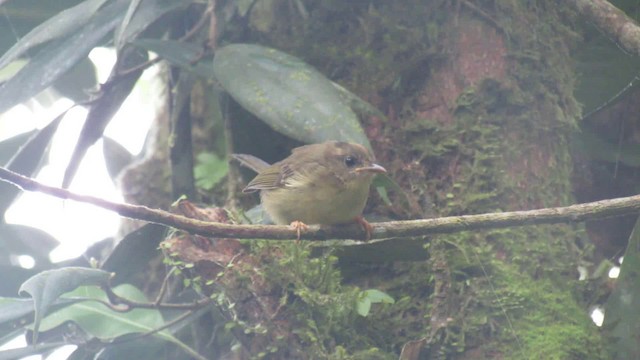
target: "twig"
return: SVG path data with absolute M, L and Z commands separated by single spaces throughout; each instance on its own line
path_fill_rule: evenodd
M 434 234 L 541 224 L 570 223 L 636 213 L 640 213 L 640 195 L 630 197 L 611 199 L 569 206 L 534 210 L 459 216 L 428 219 L 373 223 L 372 239 L 420 236 Z M 288 226 L 272 225 L 237 225 L 202 221 L 143 206 L 112 202 L 93 196 L 77 194 L 61 188 L 45 185 L 29 178 L 0 167 L 0 179 L 11 183 L 27 191 L 36 191 L 60 198 L 87 203 L 115 212 L 122 216 L 164 225 L 199 235 L 210 237 L 248 239 L 270 239 L 293 240 L 297 238 L 296 230 Z M 365 235 L 360 226 L 324 226 L 312 225 L 300 235 L 302 240 L 363 239 Z

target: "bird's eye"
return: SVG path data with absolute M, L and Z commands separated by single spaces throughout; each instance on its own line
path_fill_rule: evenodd
M 347 167 L 352 167 L 356 165 L 357 163 L 357 158 L 353 156 L 349 155 L 344 158 L 344 162 Z

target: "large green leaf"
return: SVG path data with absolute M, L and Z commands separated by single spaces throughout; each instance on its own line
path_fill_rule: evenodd
M 640 359 L 640 342 L 638 338 L 640 334 L 640 292 L 640 218 L 639 218 L 630 237 L 616 286 L 605 305 L 605 316 L 603 327 L 610 340 L 607 344 L 614 359 Z
M 339 140 L 360 143 L 370 148 L 370 144 L 361 127 L 357 116 L 350 106 L 354 99 L 344 95 L 344 89 L 338 87 L 317 70 L 295 57 L 273 49 L 255 45 L 241 44 L 227 45 L 216 52 L 213 67 L 214 75 L 228 93 L 240 104 L 275 130 L 288 136 L 306 143 L 315 143 L 330 140 Z
M 88 55 L 89 51 L 99 43 L 123 18 L 127 3 L 123 0 L 119 0 L 100 9 L 86 25 L 74 32 L 71 36 L 57 40 L 46 46 L 34 56 L 30 62 L 26 65 L 15 75 L 0 87 L 0 113 L 36 95 L 46 88 L 80 61 Z
M 60 269 L 44 271 L 30 278 L 22 284 L 19 290 L 20 293 L 28 293 L 33 299 L 35 312 L 34 325 L 34 337 L 33 342 L 36 343 L 40 322 L 42 318 L 47 312 L 50 306 L 63 294 L 73 290 L 82 285 L 105 285 L 112 273 L 95 269 L 75 267 L 69 267 Z
M 39 25 L 23 37 L 0 58 L 0 69 L 16 59 L 33 47 L 64 36 L 78 29 L 83 26 L 94 16 L 96 12 L 107 0 L 87 0 L 77 5 L 62 11 Z
M 41 331 L 47 331 L 58 327 L 68 321 L 72 321 L 93 336 L 106 341 L 128 334 L 150 332 L 163 326 L 165 322 L 159 310 L 136 308 L 126 312 L 117 312 L 110 309 L 101 303 L 94 301 L 86 301 L 76 303 L 53 313 L 42 320 L 40 327 Z M 108 301 L 105 293 L 97 287 L 86 286 L 64 295 L 67 298 L 82 298 Z M 114 288 L 114 292 L 120 296 L 127 299 L 140 302 L 146 302 L 147 300 L 143 293 L 132 285 L 123 284 Z M 154 333 L 154 336 L 163 340 L 175 344 L 192 356 L 199 357 L 197 353 L 172 335 L 168 330 L 162 330 Z

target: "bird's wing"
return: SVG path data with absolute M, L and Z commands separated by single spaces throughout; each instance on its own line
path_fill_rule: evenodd
M 243 189 L 243 192 L 248 193 L 261 190 L 270 190 L 284 187 L 286 178 L 291 176 L 291 172 L 287 166 L 283 166 L 279 163 L 276 163 L 263 170 Z

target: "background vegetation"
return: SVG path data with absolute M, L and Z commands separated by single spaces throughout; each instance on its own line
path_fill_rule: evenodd
M 624 53 L 627 46 L 589 12 L 606 1 L 494 0 L 487 1 L 183 0 L 125 0 L 0 1 L 0 72 L 0 115 L 18 104 L 31 105 L 46 88 L 89 111 L 61 184 L 68 187 L 88 149 L 103 140 L 107 164 L 127 202 L 168 210 L 181 196 L 190 199 L 173 207 L 173 211 L 195 218 L 223 222 L 260 222 L 257 199 L 238 192 L 251 175 L 228 161 L 231 152 L 256 154 L 272 163 L 300 144 L 337 138 L 369 145 L 394 181 L 379 180 L 365 212 L 369 220 L 413 219 L 554 207 L 637 194 L 639 171 L 638 53 Z M 24 334 L 30 346 L 0 352 L 0 359 L 47 353 L 66 344 L 77 345 L 69 359 L 151 358 L 466 359 L 623 359 L 640 357 L 638 306 L 638 232 L 631 236 L 637 214 L 579 224 L 545 225 L 411 238 L 368 244 L 335 241 L 325 243 L 204 238 L 126 219 L 118 236 L 95 245 L 85 256 L 65 263 L 52 263 L 47 256 L 58 240 L 33 228 L 2 222 L 0 229 L 0 344 Z M 145 71 L 154 71 L 161 84 L 155 117 L 142 154 L 133 157 L 104 137 L 104 130 Z M 0 159 L 6 168 L 34 177 L 48 158 L 48 146 L 65 114 L 51 114 L 49 126 L 0 141 Z M 118 58 L 107 81 L 99 85 L 88 55 L 96 46 L 113 48 Z M 634 28 L 640 2 L 612 1 L 621 11 L 617 19 Z M 13 185 L 0 182 L 0 211 L 4 214 L 20 193 Z M 606 309 L 605 326 L 598 328 L 588 316 L 595 308 Z M 30 255 L 37 262 L 33 269 L 22 269 L 15 261 L 17 255 Z M 619 265 L 622 254 L 625 262 L 618 280 L 607 277 L 609 269 Z

